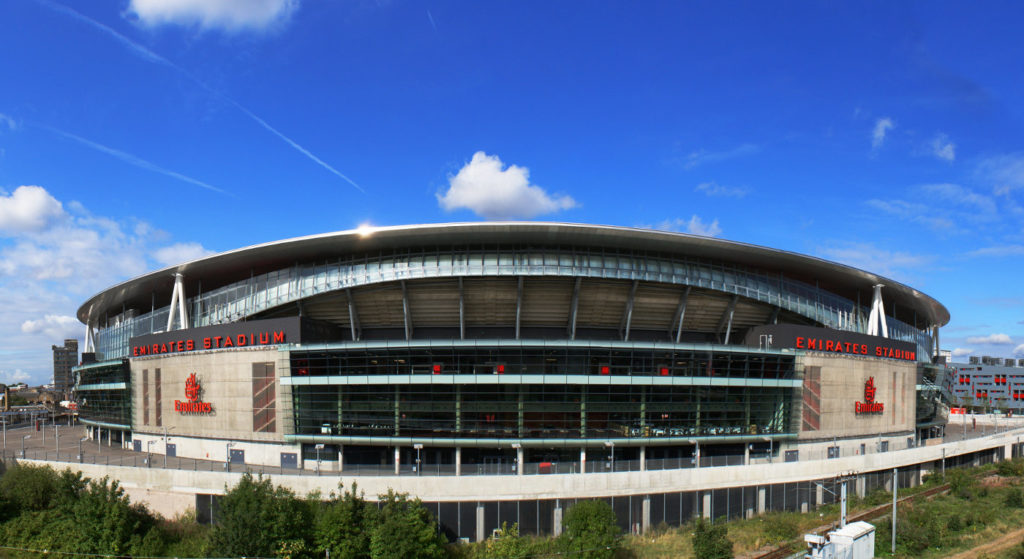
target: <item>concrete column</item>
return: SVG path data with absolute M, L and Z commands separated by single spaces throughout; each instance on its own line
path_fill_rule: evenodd
M 824 487 L 820 484 L 816 484 L 816 501 L 820 507 L 824 502 Z
M 1011 459 L 1013 455 L 1013 443 L 1012 443 L 1005 445 L 1004 454 L 1004 459 L 1007 460 Z M 997 457 L 997 462 L 998 460 L 998 455 Z
M 517 453 L 517 475 L 524 475 L 524 448 L 520 447 L 516 449 Z
M 702 491 L 702 514 L 703 518 L 707 519 L 711 519 L 712 509 L 712 495 L 711 491 Z
M 866 495 L 866 478 L 863 476 L 857 476 L 855 486 L 856 495 L 861 498 L 864 498 Z
M 580 454 L 580 473 L 586 473 L 586 449 L 581 447 Z
M 399 475 L 400 471 L 400 447 L 395 447 L 394 452 L 394 471 L 395 475 Z
M 559 501 L 556 500 L 556 505 L 553 511 L 553 520 L 552 532 L 553 536 L 558 537 L 562 532 L 562 522 L 563 510 L 561 506 Z
M 646 464 L 646 446 L 641 446 L 639 450 L 639 459 L 640 471 L 647 471 Z
M 484 506 L 478 502 L 476 512 L 476 541 L 481 542 L 486 539 Z
M 761 515 L 766 513 L 766 506 L 767 488 L 764 486 L 758 486 L 757 505 L 757 514 Z
M 649 496 L 645 496 L 642 502 L 641 521 L 641 533 L 647 533 L 651 526 L 651 502 Z
M 888 492 L 892 492 L 893 488 L 892 485 L 892 477 L 890 476 L 885 476 L 884 479 L 885 479 L 884 484 L 885 490 Z
M 455 476 L 461 476 L 462 474 L 461 451 L 461 447 L 455 447 Z
M 750 462 L 750 443 L 748 443 L 744 445 L 744 464 L 749 466 Z

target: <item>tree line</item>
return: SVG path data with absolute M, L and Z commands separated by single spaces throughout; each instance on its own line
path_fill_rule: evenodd
M 389 490 L 375 502 L 367 500 L 354 483 L 338 493 L 298 496 L 286 487 L 274 486 L 269 478 L 246 474 L 217 501 L 213 526 L 197 523 L 194 510 L 168 521 L 129 499 L 118 483 L 107 478 L 92 480 L 68 469 L 58 472 L 48 466 L 17 465 L 6 470 L 0 478 L 0 550 L 8 557 L 38 557 L 40 551 L 137 557 L 257 557 L 355 559 L 455 558 L 466 559 L 517 558 L 547 555 L 587 558 L 612 558 L 620 548 L 622 535 L 612 508 L 604 501 L 581 501 L 567 510 L 559 538 L 532 538 L 519 535 L 517 524 L 505 524 L 494 537 L 477 544 L 452 544 L 440 533 L 436 520 L 417 498 Z

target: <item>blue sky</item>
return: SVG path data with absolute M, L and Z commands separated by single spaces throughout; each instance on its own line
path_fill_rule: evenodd
M 49 345 L 83 332 L 73 315 L 82 301 L 100 289 L 147 271 L 205 254 L 295 236 L 374 225 L 518 218 L 664 228 L 759 244 L 840 261 L 906 282 L 943 302 L 954 317 L 942 333 L 943 347 L 965 355 L 1024 356 L 1024 153 L 1021 6 L 990 2 L 982 12 L 956 3 L 668 2 L 631 3 L 310 1 L 290 0 L 128 0 L 81 3 L 26 0 L 0 3 L 0 258 L 0 381 L 45 382 L 52 374 Z

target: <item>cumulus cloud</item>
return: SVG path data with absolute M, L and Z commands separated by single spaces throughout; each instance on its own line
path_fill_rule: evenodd
M 188 243 L 178 243 L 156 250 L 153 255 L 154 260 L 163 266 L 167 267 L 199 259 L 215 253 L 203 247 L 198 243 L 190 242 Z
M 64 211 L 60 202 L 51 196 L 44 188 L 37 186 L 20 186 L 10 196 L 5 196 L 4 192 L 0 190 L 0 232 L 19 233 L 42 230 L 50 224 L 64 216 Z
M 876 120 L 876 122 L 872 134 L 872 149 L 878 149 L 883 145 L 888 131 L 894 128 L 896 126 L 890 117 L 884 117 Z
M 221 28 L 230 31 L 250 29 L 260 30 L 286 22 L 299 5 L 298 0 L 131 0 L 128 10 L 140 19 L 144 24 L 153 26 L 162 24 L 195 25 L 205 29 Z
M 713 220 L 710 224 L 706 224 L 699 216 L 694 215 L 688 220 L 679 218 L 663 221 L 656 226 L 656 229 L 671 231 L 678 231 L 701 236 L 715 237 L 721 234 L 722 230 L 717 219 Z
M 488 155 L 481 150 L 473 155 L 471 160 L 453 176 L 449 176 L 449 189 L 444 194 L 437 193 L 438 204 L 446 211 L 468 209 L 487 219 L 496 220 L 527 218 L 572 208 L 578 205 L 570 196 L 552 196 L 539 186 L 530 184 L 528 168 L 515 165 L 505 165 L 498 156 Z
M 986 159 L 979 163 L 977 171 L 981 177 L 994 183 L 994 191 L 999 194 L 1006 194 L 1012 191 L 1024 188 L 1024 153 L 1019 152 L 991 157 Z
M 1024 356 L 1024 344 L 1019 344 L 1021 345 L 1016 346 L 1013 352 L 1016 356 Z
M 21 382 L 27 382 L 31 380 L 31 376 L 20 369 L 16 369 L 12 371 L 4 369 L 0 369 L 0 382 L 2 382 L 9 385 Z
M 57 315 L 47 314 L 44 318 L 37 320 L 27 320 L 22 323 L 21 328 L 21 332 L 29 334 L 43 333 L 48 337 L 55 341 L 74 337 L 82 333 L 83 326 L 76 317 L 64 315 Z
M 952 357 L 961 357 L 970 355 L 974 350 L 967 348 L 957 348 L 951 351 Z
M 702 192 L 708 196 L 716 196 L 741 198 L 748 194 L 749 189 L 742 187 L 734 187 L 722 185 L 712 181 L 699 184 L 695 189 L 696 192 Z
M 966 339 L 967 343 L 974 344 L 1006 345 L 1009 345 L 1013 343 L 1011 339 L 1008 335 L 1001 333 L 996 334 L 991 334 L 987 336 L 983 336 L 967 337 Z
M 939 133 L 936 137 L 932 139 L 930 146 L 932 155 L 940 159 L 951 162 L 955 160 L 955 144 L 951 142 L 946 134 Z
M 35 382 L 46 382 L 52 374 L 52 357 L 48 346 L 65 338 L 80 338 L 84 329 L 75 317 L 77 309 L 84 299 L 109 286 L 163 265 L 153 255 L 186 258 L 208 252 L 196 243 L 171 244 L 167 234 L 146 223 L 133 220 L 117 220 L 95 215 L 76 201 L 62 203 L 43 188 L 22 186 L 10 195 L 0 192 L 0 224 L 0 310 L 0 339 L 4 340 L 2 366 L 9 371 L 21 371 Z

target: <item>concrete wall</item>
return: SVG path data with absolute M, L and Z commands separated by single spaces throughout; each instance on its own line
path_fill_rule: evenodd
M 275 375 L 278 379 L 282 368 L 281 355 L 288 355 L 273 349 L 246 349 L 209 351 L 136 358 L 131 359 L 133 403 L 133 425 L 136 436 L 146 434 L 163 436 L 165 431 L 176 436 L 200 436 L 205 438 L 272 443 L 284 443 L 283 426 L 291 423 L 291 416 L 284 417 L 278 405 L 275 433 L 253 432 L 253 363 L 269 362 L 275 364 Z M 211 403 L 212 414 L 183 413 L 175 410 L 175 400 L 186 401 L 185 390 L 186 377 L 196 374 L 202 388 L 201 401 Z M 155 425 L 155 371 L 158 367 L 161 371 L 161 425 Z M 149 423 L 144 423 L 143 370 L 148 370 L 149 390 Z M 205 457 L 205 450 L 201 456 L 178 453 L 183 456 Z M 281 396 L 278 389 L 277 400 L 280 405 Z M 279 389 L 280 383 L 274 382 Z
M 820 367 L 821 390 L 820 407 L 820 427 L 816 430 L 806 430 L 802 427 L 798 437 L 801 441 L 808 440 L 871 436 L 879 434 L 914 433 L 916 414 L 916 363 L 882 359 L 813 353 L 809 353 L 800 358 L 806 375 L 809 367 Z M 884 404 L 884 412 L 872 414 L 855 413 L 855 402 L 865 402 L 865 383 L 873 376 L 876 389 L 875 401 Z
M 931 465 L 933 461 L 990 448 L 1009 448 L 1024 432 L 1023 428 L 991 436 L 885 453 L 849 456 L 836 459 L 710 468 L 593 474 L 575 474 L 483 476 L 404 476 L 286 475 L 273 477 L 274 484 L 285 485 L 301 496 L 318 489 L 325 495 L 355 481 L 370 499 L 390 488 L 419 497 L 425 501 L 465 502 L 564 498 L 571 499 L 653 494 L 663 492 L 705 490 L 814 480 L 921 464 Z M 108 476 L 118 480 L 132 498 L 146 502 L 153 509 L 168 515 L 179 513 L 194 505 L 194 497 L 182 499 L 182 495 L 223 494 L 226 488 L 237 483 L 242 473 L 172 470 L 66 463 L 52 463 L 59 469 L 70 467 L 93 479 Z M 28 460 L 31 464 L 45 462 Z

